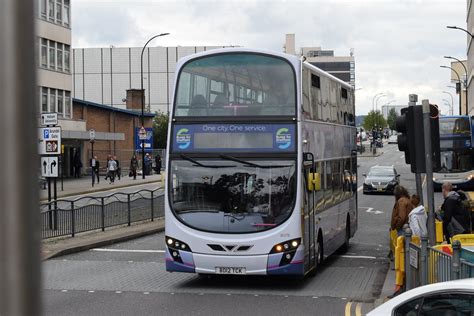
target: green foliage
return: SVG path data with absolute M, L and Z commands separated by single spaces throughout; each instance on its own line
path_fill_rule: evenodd
M 393 108 L 391 108 L 388 115 L 387 122 L 388 125 L 391 130 L 395 130 L 396 128 L 396 119 L 398 115 L 397 114 L 395 109 Z
M 156 116 L 153 119 L 153 148 L 156 149 L 162 149 L 166 148 L 167 137 L 168 131 L 168 126 L 169 118 L 168 114 L 156 112 Z
M 365 118 L 363 124 L 362 124 L 365 130 L 369 131 L 373 129 L 375 127 L 379 128 L 382 127 L 382 128 L 386 127 L 387 123 L 380 111 L 370 111 L 366 117 Z

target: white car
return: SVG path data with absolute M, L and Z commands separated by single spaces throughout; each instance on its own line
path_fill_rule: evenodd
M 368 313 L 367 316 L 374 316 L 378 315 L 382 316 L 395 315 L 427 315 L 431 316 L 442 315 L 474 315 L 474 278 L 470 278 L 452 281 L 436 283 L 419 287 L 403 293 L 391 299 Z
M 394 143 L 395 145 L 397 142 L 397 135 L 391 135 L 388 139 L 388 143 L 390 144 Z

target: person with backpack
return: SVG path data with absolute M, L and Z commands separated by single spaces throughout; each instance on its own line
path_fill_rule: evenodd
M 442 185 L 442 192 L 444 199 L 444 201 L 441 207 L 442 214 L 443 229 L 446 241 L 450 244 L 452 236 L 459 234 L 465 234 L 470 233 L 470 214 L 468 209 L 464 207 L 463 199 L 460 193 L 453 191 L 452 183 L 446 182 Z

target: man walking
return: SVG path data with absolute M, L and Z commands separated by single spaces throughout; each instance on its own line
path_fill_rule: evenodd
M 120 163 L 116 156 L 114 154 L 113 159 L 116 163 L 116 175 L 118 178 L 119 181 L 121 177 L 121 172 Z
M 109 184 L 113 184 L 115 179 L 115 175 L 117 168 L 117 164 L 115 160 L 111 158 L 108 160 L 107 167 L 107 176 L 110 180 Z
M 451 239 L 454 235 L 459 234 L 470 233 L 470 219 L 469 210 L 465 209 L 462 204 L 462 198 L 457 192 L 453 191 L 453 187 L 451 183 L 445 182 L 442 186 L 442 192 L 444 199 L 444 201 L 441 207 L 442 213 L 443 230 L 444 232 L 446 241 L 450 243 Z
M 96 176 L 97 177 L 97 181 L 98 185 L 100 183 L 99 172 L 100 164 L 98 158 L 97 160 L 97 156 L 95 156 L 91 159 L 90 166 L 92 171 L 93 183 Z

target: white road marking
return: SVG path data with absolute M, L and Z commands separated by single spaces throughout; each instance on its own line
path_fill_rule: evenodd
M 363 186 L 360 186 L 357 190 L 358 192 L 362 190 L 363 188 Z
M 127 249 L 119 249 L 101 248 L 95 248 L 90 250 L 90 251 L 109 252 L 116 252 L 135 253 L 163 253 L 166 251 L 164 250 L 145 250 Z
M 379 258 L 372 256 L 359 256 L 355 255 L 357 256 L 349 255 L 338 255 L 338 257 L 346 258 L 363 259 L 372 259 L 374 260 Z

